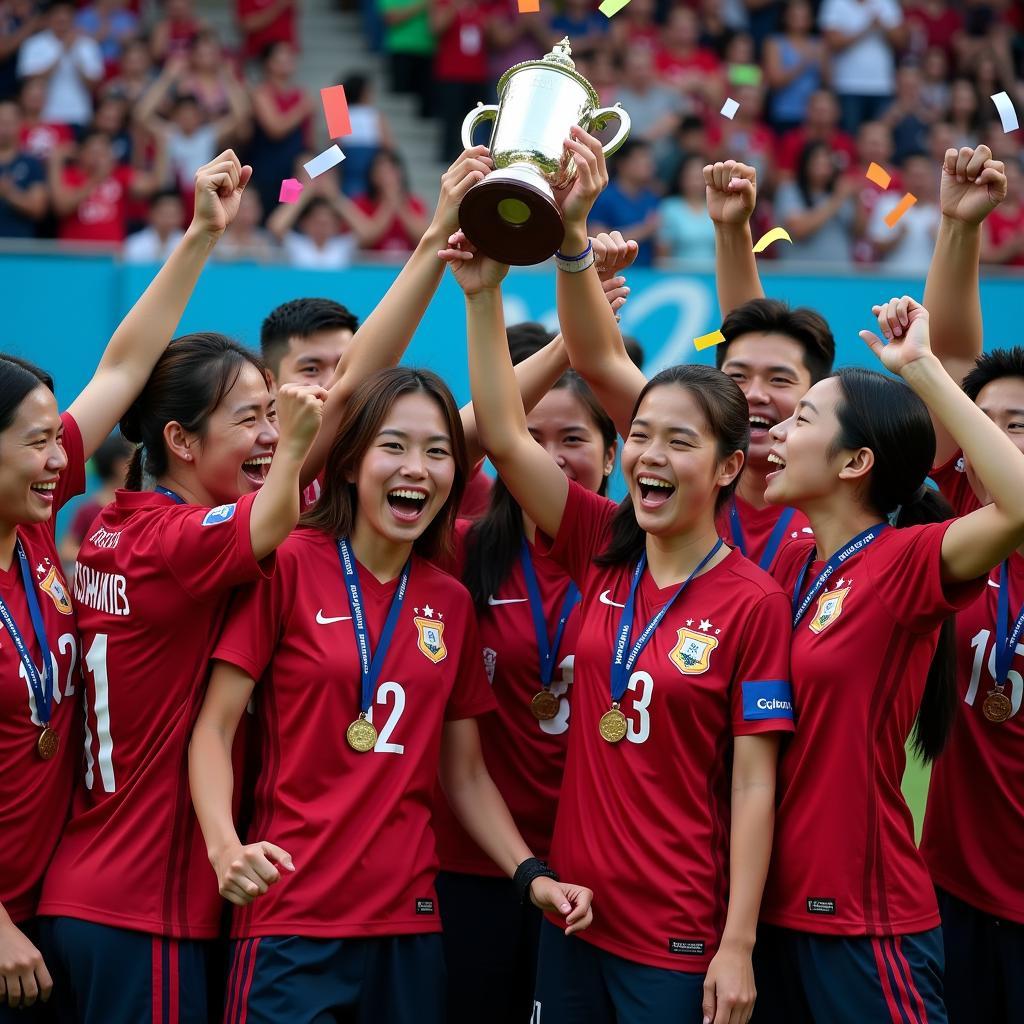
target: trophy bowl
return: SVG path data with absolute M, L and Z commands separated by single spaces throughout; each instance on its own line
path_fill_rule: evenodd
M 593 86 L 574 68 L 569 41 L 566 37 L 543 58 L 514 65 L 498 82 L 499 104 L 479 104 L 462 123 L 462 144 L 469 149 L 476 126 L 489 119 L 494 122 L 488 147 L 495 169 L 466 193 L 459 210 L 460 227 L 468 239 L 484 254 L 503 263 L 513 265 L 533 265 L 545 261 L 557 251 L 565 231 L 554 191 L 569 186 L 576 176 L 575 159 L 562 145 L 574 124 L 589 132 L 602 129 L 613 119 L 620 125 L 613 139 L 602 148 L 610 156 L 625 142 L 630 130 L 630 118 L 619 104 L 604 109 Z

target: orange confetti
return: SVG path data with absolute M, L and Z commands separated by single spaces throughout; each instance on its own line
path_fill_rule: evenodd
M 339 85 L 321 89 L 321 97 L 330 139 L 337 139 L 352 133 L 346 94 L 343 86 Z
M 887 189 L 891 181 L 891 175 L 882 167 L 876 163 L 872 162 L 869 166 L 865 176 L 873 183 L 883 189 Z
M 540 0 L 518 0 L 518 10 L 520 14 L 529 13 L 538 13 L 540 8 Z
M 907 193 L 900 201 L 898 205 L 884 218 L 885 222 L 891 230 L 896 224 L 902 217 L 917 201 L 916 197 L 912 193 Z

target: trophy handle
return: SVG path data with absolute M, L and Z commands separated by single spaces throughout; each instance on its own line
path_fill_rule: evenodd
M 499 109 L 496 104 L 485 105 L 480 102 L 464 119 L 461 132 L 464 149 L 472 148 L 473 144 L 472 140 L 475 129 L 481 123 L 487 120 L 495 120 Z
M 628 114 L 618 102 L 614 106 L 600 109 L 593 112 L 590 119 L 591 130 L 604 128 L 609 120 L 615 118 L 619 123 L 619 128 L 612 140 L 603 147 L 604 156 L 609 156 L 615 153 L 626 140 L 631 129 L 631 121 Z

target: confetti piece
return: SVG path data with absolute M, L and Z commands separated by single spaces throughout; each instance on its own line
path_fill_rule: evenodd
M 539 13 L 539 0 L 518 0 L 518 9 L 519 13 Z
M 910 193 L 906 193 L 898 204 L 883 220 L 891 230 L 902 217 L 917 201 L 916 197 Z
M 610 18 L 627 6 L 630 0 L 603 0 L 599 7 L 599 12 Z
M 315 178 L 341 163 L 346 158 L 336 143 L 311 160 L 303 165 L 311 179 Z
M 708 334 L 694 338 L 694 344 L 697 351 L 716 346 L 725 340 L 724 336 L 720 330 L 716 330 Z
M 347 100 L 343 86 L 338 85 L 321 89 L 321 99 L 327 125 L 329 138 L 336 139 L 351 134 L 352 130 Z
M 739 103 L 731 97 L 727 98 L 721 109 L 720 113 L 725 117 L 732 120 L 739 108 Z
M 289 178 L 282 181 L 280 189 L 279 202 L 287 204 L 293 204 L 297 202 L 303 190 L 303 185 L 297 179 Z
M 891 181 L 891 176 L 885 169 L 876 163 L 872 162 L 869 166 L 865 176 L 869 180 L 884 190 L 888 188 Z
M 754 254 L 762 252 L 775 241 L 784 240 L 792 244 L 792 240 L 788 232 L 783 227 L 776 227 L 764 234 L 753 247 Z
M 1004 91 L 997 94 L 992 95 L 991 98 L 995 105 L 999 114 L 1003 129 L 1005 133 L 1016 131 L 1019 127 L 1019 123 L 1017 115 L 1011 100 L 1007 93 Z

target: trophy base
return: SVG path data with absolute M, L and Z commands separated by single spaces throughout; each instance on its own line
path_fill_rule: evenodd
M 459 213 L 460 226 L 467 238 L 484 254 L 504 264 L 522 266 L 541 264 L 556 252 L 564 237 L 564 225 L 552 192 L 546 181 L 531 168 L 514 167 L 493 172 L 469 190 L 461 202 Z

